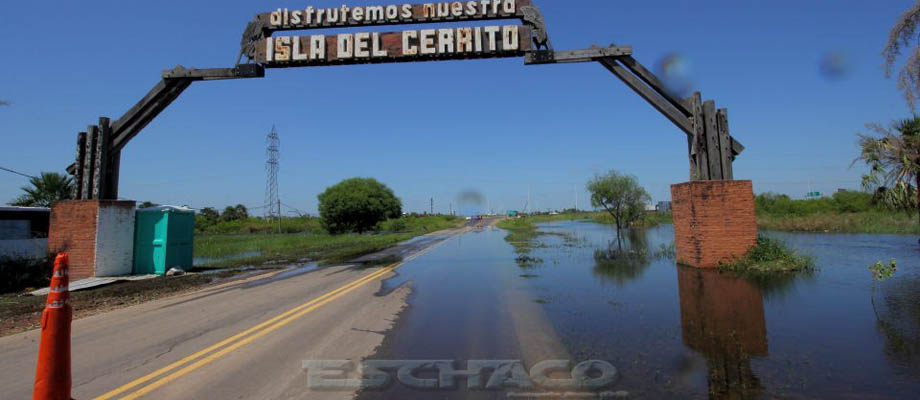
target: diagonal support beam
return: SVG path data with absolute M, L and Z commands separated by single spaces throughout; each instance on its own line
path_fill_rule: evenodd
M 67 168 L 67 172 L 80 178 L 82 186 L 92 182 L 97 196 L 104 197 L 117 197 L 120 151 L 153 120 L 161 113 L 194 82 L 201 81 L 253 78 L 265 77 L 265 68 L 256 64 L 242 64 L 232 68 L 196 69 L 188 69 L 181 66 L 163 72 L 162 79 L 137 103 L 120 118 L 112 123 L 108 138 L 111 145 L 104 145 L 100 148 L 83 146 L 89 151 L 77 155 L 77 161 L 92 158 L 103 158 L 97 163 L 106 167 L 97 177 L 84 173 L 85 167 L 76 163 L 72 164 Z M 80 198 L 88 198 L 92 195 L 82 187 L 79 191 Z M 80 139 L 86 142 L 92 141 L 92 135 L 87 139 Z
M 661 96 L 675 107 L 687 117 L 691 117 L 690 109 L 686 102 L 673 96 L 656 76 L 643 65 L 636 60 L 630 55 L 626 56 L 618 57 L 617 60 Z
M 633 90 L 684 132 L 688 135 L 693 136 L 693 127 L 688 117 L 664 97 L 633 74 L 625 67 L 618 62 L 616 58 L 608 57 L 598 60 L 601 64 Z

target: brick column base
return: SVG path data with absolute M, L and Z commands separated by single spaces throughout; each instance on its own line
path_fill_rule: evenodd
M 713 268 L 736 257 L 742 257 L 756 242 L 757 232 L 752 181 L 695 181 L 681 184 L 672 185 L 672 211 L 674 223 L 676 255 L 678 263 L 698 268 Z
M 65 252 L 69 253 L 70 269 L 70 276 L 72 280 L 96 276 L 108 276 L 127 275 L 131 273 L 133 264 L 134 221 L 136 203 L 132 201 L 86 200 L 57 201 L 52 207 L 48 241 L 49 253 Z

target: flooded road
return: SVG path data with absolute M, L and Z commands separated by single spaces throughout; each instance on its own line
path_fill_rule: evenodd
M 832 397 L 913 398 L 920 390 L 920 250 L 912 236 L 792 234 L 769 233 L 816 257 L 819 271 L 808 275 L 758 279 L 676 266 L 673 256 L 673 231 L 669 225 L 630 233 L 619 243 L 614 228 L 586 222 L 560 222 L 540 226 L 541 235 L 526 245 L 505 242 L 506 232 L 493 228 L 454 237 L 422 257 L 406 263 L 381 289 L 382 294 L 405 285 L 412 289 L 408 304 L 371 360 L 454 360 L 456 369 L 465 369 L 469 360 L 521 360 L 526 370 L 543 360 L 606 361 L 617 368 L 616 382 L 592 391 L 605 397 L 682 398 Z M 558 391 L 509 385 L 496 390 L 469 389 L 464 377 L 454 390 L 417 390 L 395 382 L 384 390 L 364 390 L 358 398 L 522 398 L 529 393 L 562 393 Z M 897 258 L 899 271 L 887 282 L 873 283 L 868 265 Z M 418 371 L 418 377 L 438 379 L 436 368 Z M 553 378 L 568 374 L 557 370 Z

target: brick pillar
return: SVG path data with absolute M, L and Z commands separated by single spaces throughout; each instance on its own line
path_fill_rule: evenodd
M 756 242 L 757 232 L 752 181 L 696 181 L 672 185 L 672 212 L 674 221 L 675 243 L 678 263 L 699 268 L 712 268 L 735 257 L 742 257 Z
M 92 200 L 70 200 L 55 203 L 52 207 L 48 239 L 49 253 L 68 252 L 70 261 L 70 275 L 73 280 L 96 276 L 130 275 L 133 263 L 134 213 L 136 203 L 132 201 Z

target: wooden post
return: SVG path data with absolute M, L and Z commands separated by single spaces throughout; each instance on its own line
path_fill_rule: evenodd
M 95 126 L 89 126 L 87 133 L 87 139 L 85 143 L 85 150 L 84 161 L 82 166 L 83 172 L 82 186 L 83 200 L 92 199 L 94 171 L 93 172 L 96 144 L 98 137 L 98 128 Z
M 705 127 L 706 141 L 706 147 L 709 175 L 709 180 L 723 180 L 722 173 L 721 157 L 719 147 L 719 136 L 716 119 L 716 110 L 714 101 L 708 100 L 703 105 L 703 114 Z
M 723 108 L 718 110 L 717 115 L 717 123 L 718 127 L 722 169 L 724 180 L 733 180 L 733 165 L 732 165 L 734 157 L 731 142 L 731 138 L 728 125 L 728 118 L 727 109 Z
M 75 164 L 77 167 L 74 171 L 74 177 L 72 197 L 74 199 L 79 200 L 84 198 L 83 190 L 83 168 L 85 156 L 87 136 L 86 132 L 79 132 L 77 139 L 77 146 L 75 160 Z
M 705 137 L 705 122 L 703 116 L 701 94 L 696 92 L 690 97 L 690 110 L 692 114 L 690 118 L 693 132 L 691 150 L 690 154 L 692 167 L 695 168 L 695 175 L 691 175 L 691 181 L 702 180 L 710 180 Z
M 110 148 L 109 166 L 107 191 L 108 195 L 107 199 L 117 200 L 118 198 L 119 177 L 120 163 L 120 152 Z
M 96 143 L 96 151 L 93 158 L 93 171 L 94 175 L 93 182 L 93 193 L 92 195 L 94 199 L 107 199 L 106 187 L 107 183 L 108 157 L 108 149 L 110 145 L 111 137 L 111 130 L 109 126 L 109 120 L 106 118 L 100 118 L 100 123 L 98 127 L 98 137 Z

